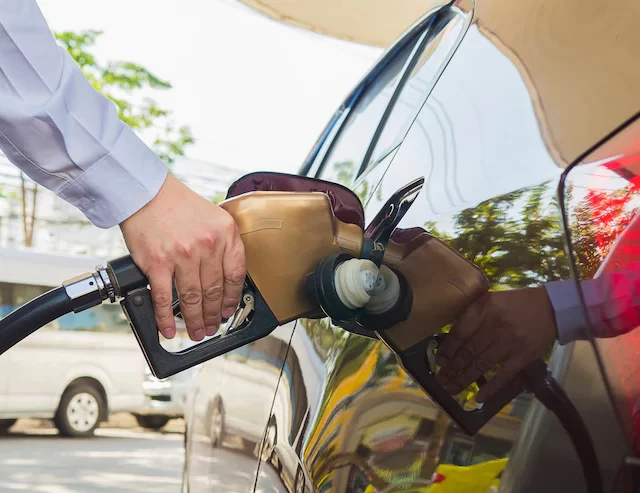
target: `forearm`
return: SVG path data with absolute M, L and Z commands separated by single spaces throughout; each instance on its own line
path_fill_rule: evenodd
M 120 119 L 113 103 L 94 89 L 70 55 L 57 44 L 34 0 L 9 0 L 0 3 L 0 127 L 0 147 L 10 160 L 32 179 L 77 207 L 96 225 L 104 228 L 116 225 L 136 212 L 154 197 L 166 178 L 167 170 L 162 162 Z

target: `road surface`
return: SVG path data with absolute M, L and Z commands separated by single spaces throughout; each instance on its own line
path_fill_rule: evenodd
M 179 433 L 163 433 L 105 428 L 96 431 L 97 437 L 85 439 L 74 439 L 60 438 L 53 429 L 39 429 L 14 432 L 6 436 L 0 436 L 0 493 L 22 492 L 40 493 L 180 493 L 183 463 L 183 435 Z

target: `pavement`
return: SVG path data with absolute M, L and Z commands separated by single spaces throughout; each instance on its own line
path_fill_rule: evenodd
M 61 438 L 49 422 L 36 420 L 20 420 L 6 436 L 0 436 L 0 493 L 24 492 L 43 493 L 149 493 L 180 493 L 182 484 L 184 424 L 183 420 L 172 420 L 162 431 L 156 432 L 141 429 L 130 415 L 116 415 L 96 431 L 96 437 L 81 439 Z

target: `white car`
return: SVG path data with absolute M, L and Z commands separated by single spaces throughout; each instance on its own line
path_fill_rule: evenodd
M 172 419 L 182 418 L 187 401 L 187 395 L 193 384 L 193 379 L 197 369 L 193 368 L 184 371 L 164 379 L 158 379 L 152 373 L 148 365 L 145 365 L 142 387 L 144 398 L 143 406 L 133 412 L 138 424 L 142 427 L 155 430 L 163 427 Z M 184 335 L 181 325 L 185 325 L 177 318 L 179 332 L 178 336 L 173 340 L 161 342 L 164 348 L 173 352 L 185 349 L 195 344 Z
M 35 418 L 52 419 L 62 435 L 71 436 L 89 436 L 113 412 L 132 412 L 144 406 L 144 360 L 134 336 L 119 305 L 104 304 L 78 314 L 69 314 L 49 324 L 28 337 L 0 357 L 0 431 L 6 431 L 18 418 Z M 46 255 L 24 250 L 0 249 L 0 317 L 65 280 L 93 269 L 100 260 Z

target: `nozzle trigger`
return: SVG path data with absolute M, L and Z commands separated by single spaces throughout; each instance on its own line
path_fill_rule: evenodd
M 225 333 L 229 331 L 234 330 L 238 328 L 244 324 L 249 316 L 254 310 L 255 306 L 255 300 L 253 294 L 247 291 L 244 292 L 241 303 L 238 309 L 234 315 L 233 319 Z

